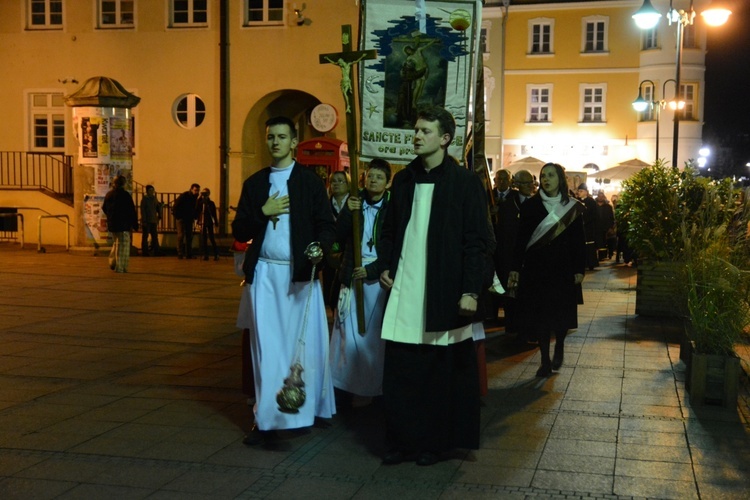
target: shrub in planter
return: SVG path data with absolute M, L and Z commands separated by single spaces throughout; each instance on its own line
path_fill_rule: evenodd
M 738 194 L 732 191 L 730 182 L 710 182 L 705 187 L 701 203 L 689 222 L 684 220 L 680 231 L 683 250 L 681 271 L 678 276 L 687 334 L 692 347 L 692 356 L 687 360 L 688 368 L 686 383 L 693 405 L 700 405 L 706 402 L 716 402 L 732 408 L 736 403 L 739 368 L 739 360 L 734 353 L 734 347 L 750 323 L 750 270 L 750 257 L 748 236 L 747 211 L 738 201 Z

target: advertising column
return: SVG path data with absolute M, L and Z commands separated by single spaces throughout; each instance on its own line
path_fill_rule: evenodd
M 132 193 L 133 187 L 132 161 L 134 142 L 134 125 L 132 110 L 141 99 L 126 91 L 117 81 L 104 77 L 94 77 L 85 82 L 80 89 L 66 98 L 66 103 L 72 107 L 74 133 L 78 143 L 78 167 L 74 171 L 77 245 L 97 246 L 109 244 L 106 217 L 102 210 L 103 200 L 116 176 L 123 175 L 127 179 L 126 190 Z

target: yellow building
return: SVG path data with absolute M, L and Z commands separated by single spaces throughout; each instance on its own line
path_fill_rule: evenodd
M 0 105 L 5 123 L 0 138 L 0 207 L 20 207 L 27 220 L 25 241 L 36 241 L 35 220 L 42 213 L 69 215 L 74 224 L 73 245 L 86 243 L 77 200 L 49 196 L 48 179 L 25 178 L 21 187 L 13 176 L 20 167 L 37 173 L 39 161 L 58 166 L 62 160 L 76 164 L 77 144 L 73 131 L 71 109 L 64 104 L 64 96 L 75 92 L 89 77 L 110 77 L 141 98 L 135 116 L 133 175 L 137 187 L 152 183 L 160 193 L 182 193 L 194 182 L 212 190 L 224 224 L 233 217 L 229 207 L 237 202 L 243 179 L 268 163 L 263 123 L 270 116 L 280 114 L 296 117 L 302 140 L 323 135 L 310 125 L 310 111 L 321 102 L 333 105 L 339 111 L 339 122 L 326 136 L 346 140 L 339 67 L 319 64 L 319 55 L 341 50 L 341 24 L 351 24 L 357 34 L 360 2 L 353 0 L 6 0 L 0 2 Z M 651 35 L 642 35 L 631 19 L 642 0 L 545 1 L 513 0 L 506 15 L 502 0 L 488 0 L 483 11 L 487 152 L 494 169 L 528 156 L 560 163 L 574 171 L 592 163 L 602 169 L 634 157 L 649 161 L 654 158 L 655 115 L 635 113 L 631 106 L 642 80 L 652 80 L 655 86 L 644 86 L 654 100 L 675 95 L 667 80 L 674 77 L 675 29 L 663 21 Z M 699 19 L 686 35 L 682 79 L 689 102 L 680 133 L 680 163 L 696 156 L 701 140 L 705 31 Z M 671 110 L 661 112 L 661 157 L 671 154 Z M 65 242 L 65 228 L 55 221 L 45 221 L 45 242 Z M 669 0 L 653 0 L 654 5 L 664 14 Z M 708 0 L 695 0 L 698 8 Z
M 85 239 L 74 201 L 47 196 L 57 189 L 36 178 L 12 181 L 19 168 L 38 171 L 38 163 L 71 159 L 76 164 L 77 145 L 73 130 L 71 109 L 64 105 L 64 96 L 75 92 L 87 79 L 98 76 L 113 78 L 142 99 L 135 109 L 133 175 L 137 186 L 153 184 L 160 193 L 187 191 L 193 181 L 211 189 L 224 221 L 231 219 L 228 207 L 237 203 L 243 179 L 270 162 L 265 145 L 265 121 L 270 115 L 283 114 L 297 118 L 302 139 L 323 135 L 308 124 L 311 108 L 320 103 L 330 103 L 339 110 L 340 120 L 328 136 L 346 140 L 346 125 L 343 117 L 339 67 L 319 64 L 319 54 L 341 51 L 341 24 L 351 24 L 356 30 L 360 8 L 354 0 L 340 0 L 297 2 L 277 0 L 5 0 L 0 3 L 0 105 L 5 123 L 0 138 L 0 207 L 28 207 L 20 210 L 26 217 L 25 241 L 36 242 L 36 218 L 43 213 L 68 215 L 74 223 L 73 244 L 83 244 Z M 65 243 L 65 232 L 62 224 L 44 221 L 44 242 Z
M 535 0 L 513 0 L 506 12 L 502 0 L 487 2 L 483 15 L 491 54 L 485 57 L 485 65 L 494 81 L 486 82 L 490 88 L 487 154 L 496 169 L 527 157 L 560 163 L 569 170 L 587 172 L 590 178 L 596 178 L 594 165 L 602 170 L 634 157 L 651 163 L 655 159 L 656 113 L 650 109 L 643 113 L 635 113 L 632 103 L 639 94 L 639 83 L 649 79 L 641 87 L 647 101 L 673 100 L 675 93 L 674 82 L 676 67 L 676 27 L 663 20 L 655 29 L 645 33 L 638 28 L 631 17 L 642 5 L 642 0 L 543 1 Z M 697 158 L 701 144 L 704 86 L 705 27 L 698 18 L 694 24 L 685 28 L 681 84 L 686 103 L 680 123 L 678 162 L 680 167 L 691 158 Z M 668 108 L 661 111 L 659 158 L 672 159 L 673 111 Z M 505 16 L 506 44 L 504 58 L 505 92 L 502 96 L 502 46 L 494 41 L 503 38 L 503 20 Z M 669 0 L 653 0 L 653 6 L 666 16 Z M 690 1 L 675 0 L 675 8 L 688 8 Z M 697 11 L 708 2 L 695 1 Z

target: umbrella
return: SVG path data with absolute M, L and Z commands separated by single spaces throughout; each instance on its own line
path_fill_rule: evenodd
M 528 156 L 513 162 L 509 164 L 506 168 L 514 174 L 520 170 L 529 170 L 533 175 L 537 174 L 541 167 L 547 163 L 532 156 Z
M 620 163 L 616 166 L 597 172 L 595 177 L 603 179 L 608 179 L 611 181 L 624 181 L 650 164 L 635 158 Z

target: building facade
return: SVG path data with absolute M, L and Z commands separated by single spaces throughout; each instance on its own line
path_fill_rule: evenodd
M 283 113 L 297 121 L 301 140 L 322 136 L 347 140 L 339 68 L 318 62 L 320 54 L 341 51 L 341 24 L 352 24 L 356 43 L 360 4 L 357 0 L 295 1 L 286 0 L 5 0 L 0 3 L 0 103 L 5 120 L 0 142 L 1 162 L 29 161 L 24 154 L 70 156 L 75 165 L 77 148 L 71 113 L 64 100 L 91 77 L 104 76 L 115 80 L 142 99 L 134 109 L 133 174 L 136 189 L 152 183 L 160 193 L 181 193 L 194 182 L 211 189 L 219 207 L 223 229 L 227 228 L 244 179 L 268 163 L 263 124 L 268 117 Z M 494 170 L 526 157 L 558 162 L 572 170 L 603 169 L 635 157 L 649 162 L 655 158 L 656 117 L 652 110 L 637 115 L 631 105 L 643 80 L 655 82 L 640 87 L 653 100 L 672 99 L 676 90 L 667 82 L 675 73 L 675 28 L 663 20 L 652 33 L 642 34 L 631 18 L 643 0 L 540 1 L 512 0 L 506 10 L 503 0 L 487 0 L 482 19 L 487 155 Z M 701 145 L 704 85 L 705 29 L 699 19 L 686 31 L 682 81 L 687 102 L 680 131 L 679 163 L 695 157 Z M 75 205 L 33 190 L 10 189 L 0 172 L 0 207 L 22 207 L 30 217 L 41 213 L 66 214 L 82 225 Z M 312 109 L 323 102 L 338 110 L 339 122 L 326 134 L 315 129 L 309 121 Z M 668 107 L 660 113 L 660 157 L 671 157 L 672 112 Z M 50 222 L 49 238 L 64 242 L 64 227 Z M 665 14 L 669 0 L 653 0 L 654 6 Z M 85 244 L 82 230 L 77 228 L 73 244 Z M 27 228 L 26 241 L 34 241 L 37 235 Z M 690 0 L 675 0 L 684 9 Z M 708 0 L 695 0 L 697 9 Z
M 487 153 L 494 165 L 508 166 L 527 156 L 560 163 L 569 170 L 586 172 L 595 179 L 595 172 L 635 157 L 650 163 L 656 158 L 657 111 L 653 106 L 638 114 L 631 105 L 641 92 L 647 101 L 669 101 L 675 99 L 676 47 L 677 27 L 666 22 L 669 0 L 653 0 L 653 6 L 665 16 L 655 29 L 642 33 L 631 17 L 643 4 L 642 0 L 536 1 L 513 0 L 506 10 L 500 0 L 487 2 L 483 15 L 491 54 L 485 58 L 485 74 L 492 75 L 492 81 L 487 82 L 489 111 Z M 681 168 L 688 159 L 697 158 L 701 144 L 704 86 L 706 29 L 697 15 L 693 25 L 685 27 L 681 83 L 685 103 L 680 122 L 678 162 Z M 671 161 L 674 111 L 667 105 L 659 114 L 659 157 Z M 503 19 L 506 15 L 504 67 L 501 55 L 494 53 L 504 49 L 493 41 L 503 37 Z M 675 9 L 688 9 L 689 0 L 674 0 Z M 709 2 L 697 0 L 695 4 L 697 11 Z M 502 79 L 496 76 L 504 74 L 504 96 Z

